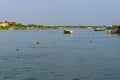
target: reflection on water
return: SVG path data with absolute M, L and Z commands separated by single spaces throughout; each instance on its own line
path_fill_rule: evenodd
M 119 51 L 120 49 L 120 44 L 119 46 L 120 36 L 118 35 L 110 35 L 106 34 L 106 31 L 101 32 L 97 32 L 88 30 L 74 30 L 74 34 L 71 35 L 67 34 L 64 35 L 62 30 L 34 30 L 28 31 L 30 30 L 27 30 L 23 31 L 0 31 L 0 80 L 120 80 L 119 74 L 120 75 L 119 69 L 120 71 L 120 57 Z M 36 43 L 39 42 L 39 44 Z M 15 50 L 18 49 L 20 50 Z

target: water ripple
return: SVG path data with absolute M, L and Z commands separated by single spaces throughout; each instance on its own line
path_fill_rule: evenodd
M 27 79 L 22 79 L 25 80 L 39 80 L 35 78 L 29 78 Z
M 88 77 L 82 77 L 73 79 L 71 80 L 86 80 L 91 78 Z

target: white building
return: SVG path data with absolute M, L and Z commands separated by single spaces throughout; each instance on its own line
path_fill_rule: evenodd
M 4 27 L 9 25 L 7 24 L 9 23 L 0 23 L 0 26 L 4 26 Z

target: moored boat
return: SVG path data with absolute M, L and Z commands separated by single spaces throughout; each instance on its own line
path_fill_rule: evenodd
M 73 34 L 73 31 L 69 30 L 64 30 L 64 34 Z
M 118 27 L 114 30 L 110 30 L 106 33 L 111 34 L 120 34 L 120 26 L 116 26 Z
M 116 32 L 118 34 L 120 34 L 120 26 L 118 26 Z
M 94 29 L 96 30 L 94 31 L 104 31 L 106 29 L 103 27 L 99 27 Z
M 106 33 L 109 34 L 116 34 L 116 31 L 114 30 L 110 30 Z

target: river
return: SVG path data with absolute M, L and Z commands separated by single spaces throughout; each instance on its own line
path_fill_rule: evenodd
M 16 30 L 10 31 L 5 30 L 7 31 L 0 31 L 0 80 L 120 80 L 120 35 L 113 35 L 107 34 L 107 31 L 103 31 L 83 30 L 73 30 L 75 34 L 63 34 L 63 30 Z

